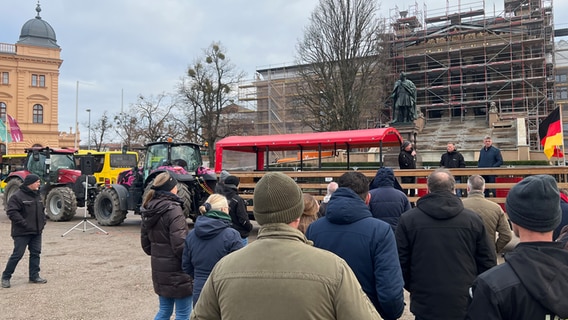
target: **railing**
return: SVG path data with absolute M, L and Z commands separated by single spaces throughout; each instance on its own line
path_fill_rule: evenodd
M 16 53 L 16 47 L 14 44 L 0 43 L 0 52 L 5 53 Z
M 467 177 L 474 174 L 485 175 L 493 175 L 497 176 L 497 183 L 486 183 L 486 189 L 497 189 L 496 195 L 487 199 L 500 204 L 505 203 L 507 193 L 516 183 L 514 178 L 523 178 L 527 176 L 541 174 L 546 174 L 554 176 L 558 183 L 558 188 L 568 188 L 568 167 L 546 166 L 529 166 L 525 167 L 499 168 L 469 168 L 451 169 L 452 174 L 457 177 L 461 177 L 461 183 L 456 183 L 456 189 L 466 190 L 467 186 Z M 331 181 L 336 181 L 345 171 L 306 171 L 302 172 L 294 171 L 284 171 L 282 172 L 295 180 L 305 193 L 313 194 L 317 200 L 322 200 L 326 193 L 327 184 Z M 418 169 L 406 170 L 394 169 L 395 177 L 412 176 L 417 178 L 417 182 L 412 184 L 400 184 L 403 189 L 418 189 L 417 195 L 408 199 L 412 202 L 416 202 L 422 195 L 426 194 L 427 187 L 426 182 L 426 178 L 435 169 Z M 240 195 L 246 200 L 253 198 L 253 194 L 256 183 L 266 172 L 265 171 L 243 172 L 235 171 L 230 173 L 240 178 L 239 191 Z M 371 179 L 376 175 L 376 170 L 357 170 Z M 252 211 L 252 206 L 249 206 L 247 210 Z M 499 179 L 501 178 L 513 178 L 511 179 Z

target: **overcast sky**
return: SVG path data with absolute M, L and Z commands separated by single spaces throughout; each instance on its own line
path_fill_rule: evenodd
M 79 130 L 85 134 L 88 115 L 86 108 L 92 109 L 91 119 L 92 123 L 106 110 L 112 115 L 120 111 L 122 102 L 125 112 L 140 93 L 146 96 L 175 91 L 175 87 L 191 63 L 214 41 L 220 41 L 227 49 L 227 57 L 251 79 L 256 69 L 291 64 L 295 61 L 295 47 L 318 0 L 101 0 L 95 1 L 73 0 L 41 0 L 41 17 L 54 28 L 63 61 L 60 71 L 59 102 L 59 130 L 65 131 L 74 126 L 76 111 L 76 87 L 79 80 Z M 23 23 L 35 17 L 36 0 L 0 0 L 0 43 L 17 43 Z M 554 0 L 554 8 L 556 28 L 568 28 L 568 0 Z M 472 2 L 476 8 L 482 1 L 450 0 L 428 0 L 428 12 L 436 10 L 440 12 L 461 2 L 462 9 Z M 388 18 L 397 4 L 402 11 L 415 1 L 382 1 L 380 14 Z M 486 0 L 486 15 L 502 13 L 503 1 Z M 424 6 L 420 1 L 418 6 L 421 10 Z

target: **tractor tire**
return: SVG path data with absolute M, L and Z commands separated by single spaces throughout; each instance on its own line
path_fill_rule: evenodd
M 178 182 L 177 187 L 178 189 L 177 196 L 182 199 L 183 203 L 183 211 L 184 215 L 186 218 L 190 218 L 193 222 L 195 222 L 199 213 L 197 212 L 192 212 L 191 207 L 192 201 L 192 197 L 187 185 Z
M 5 188 L 4 189 L 4 202 L 3 202 L 5 210 L 7 210 L 9 198 L 18 190 L 23 183 L 20 179 L 12 179 L 7 183 Z
M 187 185 L 178 182 L 177 187 L 178 191 L 177 196 L 182 199 L 183 203 L 183 213 L 185 217 L 190 219 L 195 222 L 199 213 L 192 213 L 191 210 L 192 198 Z M 153 184 L 153 180 L 148 183 L 144 191 L 142 199 L 145 199 L 148 192 L 150 191 Z
M 47 195 L 45 203 L 46 213 L 49 219 L 53 221 L 68 221 L 72 219 L 76 213 L 77 207 L 77 203 L 75 195 L 72 189 L 68 187 L 56 187 L 51 190 Z
M 96 218 L 99 225 L 104 226 L 113 226 L 120 225 L 126 218 L 127 214 L 127 210 L 120 210 L 119 199 L 117 192 L 113 189 L 105 188 L 99 193 L 95 199 L 94 208 L 94 214 Z

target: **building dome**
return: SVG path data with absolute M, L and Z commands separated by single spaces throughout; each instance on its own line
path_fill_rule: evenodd
M 36 9 L 37 14 L 35 18 L 29 20 L 23 25 L 19 39 L 18 44 L 22 44 L 45 47 L 54 48 L 59 48 L 56 41 L 56 35 L 54 29 L 45 21 L 40 17 L 41 8 L 38 2 Z

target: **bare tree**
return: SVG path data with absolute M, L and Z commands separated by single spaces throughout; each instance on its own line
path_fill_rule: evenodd
M 302 123 L 317 131 L 347 130 L 360 128 L 361 119 L 376 118 L 378 114 L 378 109 L 384 99 L 384 77 L 388 72 L 383 39 L 385 26 L 376 15 L 378 8 L 377 0 L 320 0 L 310 19 L 310 24 L 306 27 L 303 38 L 297 46 L 297 58 L 299 67 L 298 98 L 296 104 L 297 114 L 302 118 Z
M 109 118 L 107 111 L 104 111 L 102 116 L 96 121 L 94 125 L 90 128 L 91 132 L 90 137 L 91 135 L 91 141 L 93 144 L 96 151 L 101 151 L 103 147 L 109 130 L 112 129 L 113 125 L 112 121 Z
M 177 141 L 183 134 L 183 130 L 179 130 L 176 124 L 174 111 L 177 106 L 177 102 L 173 95 L 169 95 L 165 93 L 162 93 L 157 96 L 147 96 L 139 95 L 136 103 L 131 105 L 128 112 L 119 114 L 114 117 L 116 125 L 116 132 L 121 138 L 124 144 L 130 148 L 137 145 L 143 145 L 150 142 L 166 140 L 169 136 Z
M 214 166 L 215 162 L 214 152 L 215 148 L 215 143 L 218 139 L 223 137 L 219 129 L 221 115 L 224 107 L 231 103 L 235 96 L 235 89 L 238 83 L 244 78 L 245 74 L 236 70 L 236 68 L 225 55 L 225 50 L 220 43 L 214 42 L 203 52 L 203 56 L 195 60 L 193 65 L 188 68 L 187 77 L 180 85 L 179 90 L 186 103 L 183 109 L 186 123 L 190 124 L 190 132 L 193 137 L 207 145 L 209 157 L 210 166 Z

